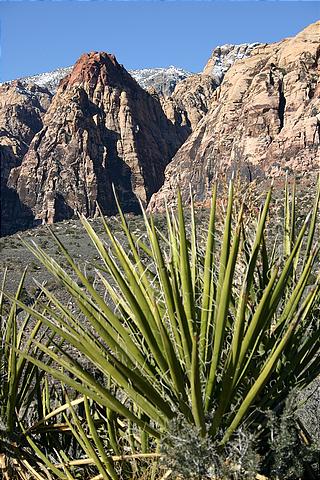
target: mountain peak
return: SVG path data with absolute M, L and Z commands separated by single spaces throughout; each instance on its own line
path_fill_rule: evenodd
M 132 78 L 124 68 L 123 66 L 119 64 L 115 56 L 109 53 L 101 51 L 101 52 L 94 51 L 89 53 L 85 53 L 81 55 L 75 64 L 71 72 L 61 83 L 64 87 L 80 84 L 83 85 L 88 85 L 89 89 L 94 89 L 98 82 L 100 82 L 105 85 L 115 86 L 124 82 L 133 82 Z

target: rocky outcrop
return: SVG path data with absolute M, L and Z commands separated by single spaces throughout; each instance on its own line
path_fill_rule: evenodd
M 146 205 L 152 195 L 163 184 L 165 167 L 189 134 L 190 128 L 171 122 L 165 115 L 158 100 L 141 88 L 125 69 L 117 61 L 114 56 L 101 52 L 94 52 L 81 56 L 70 74 L 61 81 L 59 88 L 44 118 L 43 127 L 35 136 L 21 166 L 11 172 L 9 186 L 16 189 L 21 201 L 33 211 L 35 218 L 49 223 L 72 217 L 77 211 L 91 217 L 96 213 L 96 201 L 107 215 L 116 212 L 112 187 L 113 183 L 124 211 L 139 211 L 139 201 Z
M 171 97 L 161 99 L 164 111 L 170 120 L 181 125 L 186 125 L 190 128 L 190 132 L 194 130 L 199 122 L 207 113 L 210 108 L 212 101 L 214 92 L 217 87 L 213 77 L 206 75 L 197 74 L 189 77 L 178 84 L 175 89 Z
M 50 88 L 55 89 L 59 80 L 60 85 L 54 97 L 45 88 L 23 81 L 0 85 L 0 118 L 2 229 L 7 222 L 11 229 L 21 229 L 35 222 L 52 222 L 69 218 L 80 212 L 88 216 L 95 215 L 97 201 L 106 215 L 116 213 L 112 185 L 114 185 L 124 211 L 137 212 L 141 202 L 152 210 L 162 209 L 165 197 L 169 204 L 174 202 L 178 185 L 186 200 L 191 182 L 198 202 L 205 202 L 210 195 L 212 183 L 217 174 L 239 171 L 246 179 L 278 177 L 286 173 L 297 175 L 319 170 L 320 103 L 319 68 L 320 44 L 320 22 L 316 22 L 294 38 L 270 45 L 262 44 L 227 45 L 216 48 L 202 74 L 191 75 L 178 69 L 148 69 L 132 72 L 141 85 L 118 63 L 114 56 L 101 52 L 93 52 L 82 56 L 72 69 L 60 69 L 56 75 L 45 74 L 41 81 L 50 82 Z
M 195 192 L 197 201 L 205 201 L 210 195 L 213 180 L 217 174 L 239 171 L 248 179 L 277 177 L 287 173 L 295 176 L 320 170 L 320 94 L 319 71 L 320 43 L 320 21 L 308 27 L 296 36 L 275 44 L 259 46 L 253 49 L 249 58 L 238 60 L 227 72 L 221 85 L 215 92 L 210 111 L 198 124 L 193 133 L 179 150 L 166 170 L 164 186 L 152 198 L 149 208 L 156 211 L 163 207 L 164 199 L 173 204 L 178 186 L 182 190 L 183 196 L 187 198 L 190 182 Z
M 0 86 L 0 136 L 1 158 L 1 177 L 2 181 L 7 180 L 11 168 L 20 164 L 22 159 L 28 148 L 33 137 L 42 127 L 42 120 L 43 116 L 50 104 L 52 96 L 48 90 L 31 84 L 24 85 L 17 81 L 10 84 L 5 84 Z
M 241 44 L 227 44 L 220 46 L 215 47 L 205 67 L 204 66 L 203 74 L 211 76 L 214 80 L 217 87 L 221 84 L 223 79 L 225 75 L 229 69 L 236 61 L 249 57 L 254 49 L 262 44 L 256 42 L 256 43 L 247 44 L 249 43 Z
M 31 84 L 25 84 L 15 81 L 10 84 L 0 85 L 0 163 L 1 181 L 0 185 L 1 191 L 0 199 L 1 219 L 1 234 L 11 233 L 26 221 L 28 225 L 32 216 L 32 212 L 24 207 L 20 202 L 16 192 L 7 188 L 7 182 L 11 169 L 20 165 L 23 157 L 27 151 L 34 136 L 42 127 L 43 117 L 50 104 L 52 96 L 48 90 Z

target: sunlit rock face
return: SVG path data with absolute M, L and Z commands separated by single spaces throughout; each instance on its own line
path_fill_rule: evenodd
M 315 22 L 296 36 L 274 44 L 257 46 L 253 48 L 248 58 L 238 59 L 225 75 L 221 85 L 215 92 L 209 112 L 197 125 L 192 134 L 182 146 L 166 169 L 164 186 L 152 198 L 149 208 L 153 210 L 162 209 L 165 198 L 170 205 L 174 201 L 178 186 L 186 199 L 191 184 L 196 195 L 196 201 L 205 201 L 209 198 L 213 181 L 218 173 L 230 174 L 234 171 L 239 171 L 246 179 L 279 177 L 287 174 L 296 176 L 319 171 L 320 167 L 319 137 L 320 133 L 320 95 L 319 72 L 320 42 L 320 22 Z
M 107 216 L 116 213 L 113 186 L 125 212 L 139 212 L 141 202 L 151 210 L 163 209 L 165 198 L 169 204 L 174 204 L 178 186 L 186 200 L 191 183 L 198 202 L 207 202 L 216 175 L 230 176 L 235 170 L 247 179 L 281 177 L 285 174 L 294 175 L 316 174 L 320 167 L 319 150 L 320 118 L 319 91 L 320 21 L 303 30 L 295 37 L 272 44 L 223 45 L 215 48 L 202 74 L 191 74 L 175 67 L 149 69 L 127 72 L 111 53 L 97 52 L 82 55 L 74 66 L 0 85 L 1 234 L 6 234 L 42 222 L 50 223 L 82 214 L 93 217 L 97 211 L 97 202 Z
M 214 80 L 217 86 L 221 84 L 224 77 L 227 72 L 231 66 L 239 60 L 249 57 L 254 49 L 263 44 L 257 43 L 246 44 L 248 43 L 235 45 L 233 44 L 226 44 L 221 46 L 217 46 L 213 51 L 205 67 L 204 66 L 203 74 L 211 76 Z

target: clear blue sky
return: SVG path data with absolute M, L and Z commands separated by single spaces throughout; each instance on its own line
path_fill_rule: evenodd
M 94 50 L 103 50 L 115 54 L 119 62 L 129 69 L 160 66 L 176 65 L 194 72 L 201 71 L 215 45 L 227 43 L 259 42 L 272 42 L 295 34 L 309 24 L 320 18 L 320 1 L 253 1 L 249 2 L 231 1 L 214 1 L 210 2 L 188 1 L 165 2 L 115 1 L 0 1 L 1 43 L 1 81 L 52 70 L 58 67 L 72 65 L 82 53 Z

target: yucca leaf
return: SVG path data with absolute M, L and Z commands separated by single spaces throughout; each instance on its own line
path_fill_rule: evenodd
M 216 379 L 217 370 L 223 343 L 225 337 L 227 318 L 229 311 L 229 305 L 231 296 L 232 282 L 235 267 L 237 258 L 240 241 L 243 209 L 242 208 L 239 215 L 238 224 L 235 233 L 233 243 L 228 260 L 224 276 L 223 284 L 220 293 L 219 301 L 217 301 L 214 330 L 213 349 L 209 375 L 206 387 L 205 408 L 207 411 L 212 401 L 212 396 Z
M 304 264 L 307 260 L 313 245 L 314 237 L 316 232 L 317 226 L 317 216 L 319 212 L 320 200 L 320 173 L 318 176 L 317 186 L 317 190 L 315 198 L 311 216 L 310 225 L 308 233 L 307 241 L 306 246 L 304 252 Z M 319 225 L 318 228 L 319 230 Z
M 112 459 L 106 455 L 104 448 L 96 429 L 93 419 L 91 415 L 88 401 L 86 397 L 84 397 L 84 401 L 86 416 L 88 424 L 93 440 L 101 458 L 102 462 L 106 465 L 108 474 L 114 480 L 118 480 L 118 476 L 113 466 Z
M 7 359 L 8 371 L 7 369 L 6 389 L 5 398 L 7 399 L 6 406 L 6 411 L 5 413 L 7 429 L 10 434 L 12 433 L 16 419 L 15 410 L 17 405 L 16 403 L 18 392 L 19 382 L 19 378 L 17 370 L 17 352 L 16 350 L 18 342 L 17 321 L 17 312 L 15 303 L 12 303 L 7 322 L 6 329 L 4 351 L 4 355 Z M 27 269 L 25 269 L 20 279 L 18 287 L 15 296 L 15 300 L 20 297 L 24 283 Z
M 238 409 L 235 416 L 230 425 L 226 430 L 225 434 L 222 440 L 222 444 L 225 444 L 229 439 L 232 434 L 237 428 L 256 397 L 257 396 L 276 366 L 278 360 L 298 323 L 300 319 L 301 313 L 298 313 L 292 321 L 283 337 L 275 348 L 274 348 L 266 362 L 259 376 L 255 381 L 252 387 Z
M 200 430 L 202 436 L 206 433 L 205 419 L 201 385 L 200 372 L 199 362 L 198 341 L 196 336 L 194 336 L 193 341 L 192 361 L 191 370 L 191 393 L 192 411 L 195 424 Z
M 21 354 L 34 363 L 40 368 L 47 372 L 55 378 L 65 384 L 70 386 L 83 395 L 93 399 L 98 403 L 107 407 L 130 419 L 141 427 L 146 429 L 152 436 L 159 437 L 159 433 L 157 431 L 141 422 L 132 412 L 108 392 L 107 389 L 102 387 L 96 383 L 94 379 L 83 371 L 83 376 L 81 375 L 81 371 L 78 369 L 74 370 L 72 366 L 64 361 L 62 358 L 55 355 L 49 350 L 42 347 L 43 350 L 64 368 L 75 374 L 79 379 L 88 381 L 86 385 L 85 385 L 74 380 L 72 378 L 56 369 L 48 367 L 45 363 L 38 360 L 22 352 Z
M 205 365 L 208 352 L 208 333 L 212 319 L 214 306 L 213 307 L 214 291 L 213 275 L 214 269 L 214 251 L 216 211 L 216 205 L 217 187 L 215 183 L 213 190 L 211 202 L 210 215 L 208 226 L 208 233 L 206 245 L 203 278 L 203 286 L 201 311 L 200 334 L 200 342 L 199 351 L 202 364 Z
M 189 328 L 190 336 L 192 338 L 197 329 L 197 325 L 195 315 L 194 301 L 191 272 L 190 262 L 187 243 L 186 230 L 183 212 L 181 194 L 178 190 L 178 217 L 179 221 L 180 257 L 180 266 L 181 284 L 183 303 Z
M 20 424 L 21 425 L 24 436 L 27 441 L 32 449 L 36 454 L 42 461 L 48 469 L 52 471 L 59 479 L 64 480 L 68 477 L 57 468 L 56 467 L 41 450 L 33 440 L 30 435 L 26 433 L 22 425 Z

